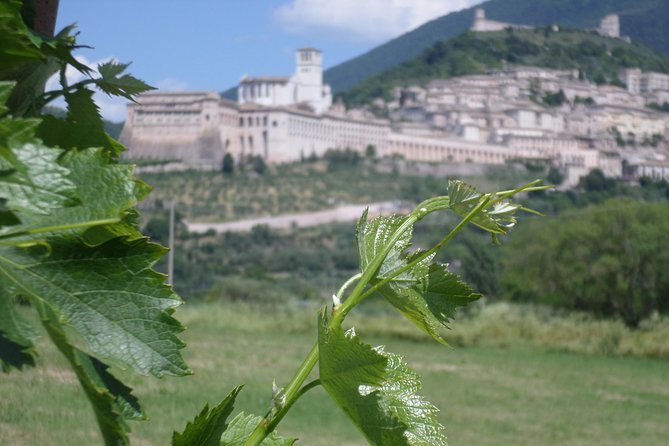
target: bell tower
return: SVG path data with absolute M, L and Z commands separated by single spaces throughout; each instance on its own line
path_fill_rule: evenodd
M 322 70 L 322 52 L 313 48 L 302 48 L 297 50 L 296 55 L 296 79 L 298 84 L 309 88 L 316 87 L 320 90 L 322 86 L 323 71 Z
M 293 78 L 295 85 L 295 103 L 306 103 L 311 106 L 316 113 L 320 114 L 326 111 L 330 107 L 332 98 L 329 87 L 323 84 L 322 54 L 320 50 L 313 48 L 302 48 L 297 50 L 296 55 L 296 72 Z

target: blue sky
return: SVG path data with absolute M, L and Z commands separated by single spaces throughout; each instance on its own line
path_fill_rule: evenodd
M 60 0 L 57 28 L 76 22 L 80 31 L 79 42 L 95 48 L 82 50 L 77 54 L 93 64 L 112 58 L 122 62 L 133 62 L 129 72 L 157 87 L 167 90 L 206 90 L 221 91 L 235 85 L 242 75 L 292 75 L 295 48 L 313 46 L 323 50 L 326 68 L 361 54 L 378 45 L 437 17 L 479 3 L 483 0 L 113 0 Z M 98 95 L 98 102 L 105 117 L 117 121 L 124 120 L 124 103 Z

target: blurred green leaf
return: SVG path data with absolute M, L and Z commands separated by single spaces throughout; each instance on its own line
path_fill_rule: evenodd
M 49 115 L 44 116 L 43 120 L 38 129 L 38 135 L 47 145 L 59 147 L 63 149 L 101 147 L 105 149 L 113 157 L 119 156 L 125 149 L 122 145 L 107 134 L 104 128 L 104 124 L 98 108 L 93 99 L 94 92 L 88 88 L 82 87 L 73 92 L 64 94 L 65 99 L 68 105 L 68 112 L 65 120 Z
M 221 438 L 220 446 L 243 446 L 255 429 L 258 424 L 262 421 L 261 417 L 253 415 L 246 415 L 242 412 L 233 419 Z M 297 440 L 293 438 L 285 438 L 278 436 L 275 432 L 271 432 L 260 444 L 260 446 L 292 446 Z
M 238 386 L 218 405 L 210 410 L 207 404 L 203 409 L 195 418 L 192 422 L 188 422 L 183 433 L 174 432 L 172 440 L 172 446 L 221 446 L 221 436 L 228 426 L 227 419 L 233 411 L 235 399 L 241 390 L 243 386 Z
M 95 83 L 101 90 L 110 95 L 119 96 L 132 100 L 135 95 L 154 89 L 144 82 L 130 75 L 126 74 L 119 77 L 130 64 L 123 64 L 112 61 L 98 65 L 98 71 L 102 77 L 96 79 Z

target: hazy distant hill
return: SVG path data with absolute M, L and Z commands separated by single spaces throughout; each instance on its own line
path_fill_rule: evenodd
M 453 39 L 437 43 L 417 57 L 363 81 L 342 95 L 349 106 L 367 103 L 375 97 L 389 97 L 393 87 L 421 84 L 434 79 L 482 73 L 491 68 L 498 68 L 504 65 L 528 65 L 559 69 L 578 69 L 584 78 L 600 83 L 619 83 L 618 72 L 623 67 L 639 67 L 645 70 L 669 73 L 669 57 L 659 53 L 648 47 L 636 43 L 629 44 L 622 40 L 603 37 L 593 32 L 576 29 L 563 29 L 554 33 L 550 26 L 528 30 L 519 30 L 482 33 L 467 32 Z
M 537 25 L 560 24 L 581 28 L 595 28 L 603 16 L 610 13 L 619 13 L 621 22 L 621 34 L 630 36 L 633 41 L 643 43 L 665 54 L 669 54 L 669 33 L 666 28 L 669 21 L 669 0 L 492 0 L 479 5 L 485 8 L 488 19 L 520 24 Z M 459 35 L 472 25 L 475 7 L 438 18 L 416 29 L 390 41 L 360 56 L 338 65 L 325 72 L 325 80 L 332 85 L 334 93 L 349 89 L 361 81 L 418 56 L 426 49 L 431 47 L 437 42 Z

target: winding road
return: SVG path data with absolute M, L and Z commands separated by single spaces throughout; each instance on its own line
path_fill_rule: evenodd
M 189 232 L 196 233 L 205 233 L 213 230 L 218 233 L 229 232 L 240 232 L 249 231 L 255 226 L 266 225 L 274 229 L 287 229 L 293 227 L 306 227 L 338 222 L 349 222 L 356 221 L 367 207 L 371 216 L 380 215 L 386 215 L 400 211 L 406 207 L 406 203 L 394 201 L 372 203 L 367 205 L 344 205 L 326 210 L 304 213 L 285 214 L 230 222 L 216 223 L 206 223 L 184 222 Z

